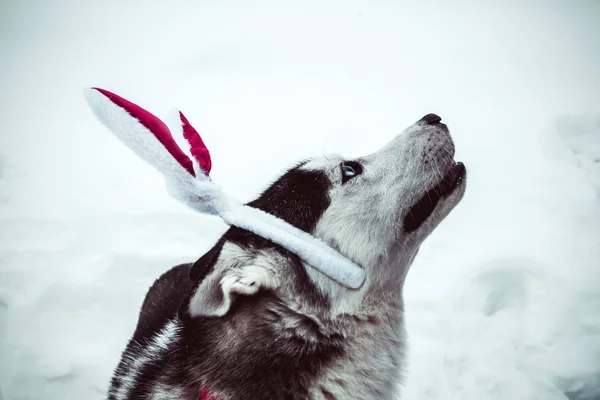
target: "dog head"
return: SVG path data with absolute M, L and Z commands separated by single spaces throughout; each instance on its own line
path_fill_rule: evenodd
M 299 164 L 284 174 L 262 193 L 251 205 L 272 214 L 317 237 L 366 270 L 366 282 L 360 289 L 354 290 L 343 287 L 312 268 L 304 268 L 301 261 L 281 248 L 255 235 L 237 228 L 231 228 L 212 249 L 193 266 L 190 276 L 200 282 L 188 304 L 191 315 L 223 315 L 228 312 L 236 295 L 252 295 L 262 289 L 272 291 L 278 298 L 308 299 L 304 292 L 311 291 L 314 305 L 325 304 L 337 313 L 352 313 L 381 299 L 401 297 L 402 286 L 409 268 L 422 242 L 462 199 L 466 185 L 466 171 L 464 165 L 454 161 L 454 145 L 448 129 L 439 116 L 428 114 L 374 153 L 350 161 L 339 157 L 316 158 Z

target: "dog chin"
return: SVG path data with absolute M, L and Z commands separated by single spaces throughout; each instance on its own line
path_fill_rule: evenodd
M 454 206 L 461 200 L 465 190 L 466 184 L 466 168 L 462 162 L 452 164 L 446 174 L 439 182 L 424 193 L 419 200 L 412 205 L 403 220 L 403 232 L 410 233 L 418 229 L 435 214 L 439 214 L 438 210 L 444 210 L 442 218 L 449 213 Z

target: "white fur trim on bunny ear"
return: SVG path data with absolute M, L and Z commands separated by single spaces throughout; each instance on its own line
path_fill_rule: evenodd
M 188 173 L 182 166 L 157 139 L 153 133 L 123 108 L 119 106 L 112 101 L 103 93 L 95 89 L 85 89 L 85 96 L 91 108 L 99 120 L 108 127 L 113 134 L 145 161 L 154 167 L 165 176 L 180 176 Z

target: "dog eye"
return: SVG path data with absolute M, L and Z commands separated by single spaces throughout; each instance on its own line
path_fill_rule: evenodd
M 344 176 L 348 177 L 352 177 L 356 175 L 355 169 L 348 165 L 344 165 L 342 168 L 343 170 Z
M 349 180 L 358 175 L 362 172 L 362 168 L 359 163 L 353 162 L 345 162 L 341 164 L 342 178 L 342 183 L 346 183 Z

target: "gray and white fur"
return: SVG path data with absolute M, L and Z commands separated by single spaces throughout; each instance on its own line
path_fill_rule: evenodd
M 466 186 L 466 173 L 463 164 L 454 162 L 454 145 L 446 125 L 435 114 L 428 114 L 376 152 L 357 159 L 345 160 L 340 157 L 318 158 L 303 162 L 286 172 L 250 204 L 276 216 L 317 237 L 366 270 L 367 280 L 359 290 L 348 289 L 303 263 L 297 256 L 259 236 L 235 227 L 230 228 L 211 249 L 195 263 L 176 266 L 161 276 L 150 289 L 143 304 L 135 332 L 125 351 L 112 379 L 108 399 L 198 400 L 203 386 L 215 397 L 223 400 L 254 399 L 397 399 L 402 380 L 406 337 L 403 320 L 403 285 L 408 271 L 423 241 L 462 199 Z

